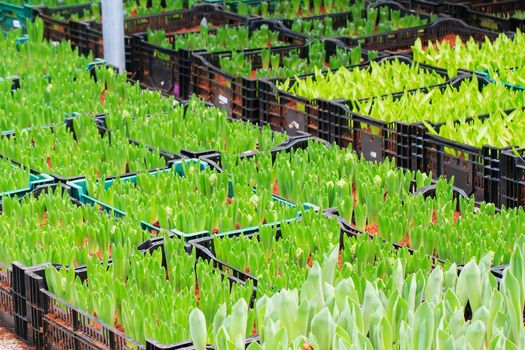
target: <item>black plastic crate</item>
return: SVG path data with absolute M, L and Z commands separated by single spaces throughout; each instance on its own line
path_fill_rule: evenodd
M 80 54 L 89 54 L 80 44 L 87 27 L 85 23 L 69 20 L 70 17 L 77 14 L 80 15 L 86 10 L 90 8 L 91 4 L 87 3 L 88 4 L 75 5 L 57 9 L 46 7 L 38 7 L 34 9 L 35 15 L 41 18 L 44 24 L 44 38 L 53 41 L 59 42 L 67 40 L 71 42 L 72 46 L 78 48 Z
M 319 120 L 318 115 L 318 107 L 315 101 L 281 90 L 277 88 L 274 81 L 270 81 L 262 78 L 259 82 L 260 125 L 270 125 L 272 129 L 285 132 L 290 135 L 294 135 L 305 132 L 311 135 L 322 139 L 326 139 L 325 135 L 322 131 L 325 129 Z M 293 82 L 295 78 L 289 80 Z
M 358 229 L 352 224 L 345 219 L 339 216 L 337 209 L 333 208 L 328 210 L 332 216 L 337 216 L 341 227 L 341 232 L 340 245 L 343 244 L 344 235 L 349 236 L 368 235 L 370 238 L 377 237 L 372 234 Z M 414 196 L 421 195 L 426 198 L 435 196 L 436 185 L 433 184 L 415 191 L 414 185 L 412 188 L 412 193 Z M 459 198 L 469 199 L 467 195 L 463 190 L 454 186 L 453 189 L 453 198 L 457 200 L 456 206 L 456 210 L 460 212 L 460 207 Z M 413 248 L 383 239 L 386 242 L 390 243 L 396 250 L 403 249 L 407 249 L 412 255 L 416 252 Z M 444 265 L 446 262 L 442 259 L 433 255 L 428 255 L 433 261 L 434 265 Z M 457 265 L 461 267 L 462 263 Z
M 486 145 L 480 148 L 456 142 L 429 132 L 423 124 L 415 126 L 412 149 L 416 169 L 432 174 L 433 179 L 437 179 L 442 176 L 448 179 L 454 177 L 454 185 L 466 192 L 469 196 L 474 195 L 476 202 L 492 202 L 499 208 L 500 204 L 499 192 L 500 186 L 500 161 L 501 153 L 508 148 L 499 148 Z M 477 117 L 481 119 L 491 118 L 488 114 Z M 433 125 L 437 132 L 443 124 Z M 469 118 L 464 122 L 456 121 L 455 124 L 468 123 Z
M 413 133 L 411 141 L 412 163 L 412 170 L 419 170 L 426 173 L 431 173 L 434 179 L 444 176 L 449 180 L 453 175 L 455 179 L 454 185 L 466 192 L 469 196 L 473 195 L 478 203 L 483 201 L 493 203 L 498 207 L 505 204 L 501 190 L 504 182 L 502 181 L 504 164 L 503 163 L 503 153 L 511 147 L 501 148 L 485 145 L 480 148 L 460 143 L 429 133 L 426 127 L 422 124 L 416 124 L 413 128 Z M 479 90 L 491 82 L 487 78 L 477 76 Z M 453 86 L 459 86 L 464 78 L 468 78 L 467 74 L 452 83 Z M 440 123 L 432 126 L 437 132 L 444 123 Z M 477 117 L 481 119 L 491 118 L 489 113 Z M 507 114 L 514 110 L 506 110 Z M 464 121 L 469 122 L 470 118 Z
M 105 119 L 105 115 L 96 115 L 94 119 L 100 135 L 102 137 L 107 133 L 111 138 L 111 130 L 106 129 Z M 170 167 L 173 160 L 180 158 L 179 156 L 172 154 L 167 154 L 156 149 L 150 146 L 145 146 L 152 152 L 157 152 L 166 162 L 165 168 Z M 82 174 L 74 176 L 66 177 L 53 173 L 48 174 L 57 182 L 64 184 L 68 182 L 84 178 L 86 176 Z M 8 159 L 17 165 L 28 167 L 33 174 L 37 174 L 41 172 L 30 167 L 30 164 L 22 164 L 15 159 L 11 159 L 0 154 L 2 158 Z M 75 118 L 67 118 L 65 121 L 65 126 L 70 130 L 75 138 L 74 121 Z M 139 146 L 142 145 L 135 140 L 128 138 L 128 143 Z M 16 133 L 12 133 L 1 136 L 3 137 L 16 137 Z M 52 129 L 56 126 L 51 125 L 49 126 L 42 127 L 42 129 Z M 115 176 L 118 175 L 130 175 L 128 174 L 110 174 Z
M 57 10 L 46 8 L 42 8 L 34 9 L 44 22 L 44 28 L 45 38 L 55 41 L 69 40 L 74 47 L 78 48 L 79 53 L 86 55 L 92 53 L 95 58 L 104 58 L 104 48 L 102 30 L 102 24 L 94 21 L 79 21 L 70 19 L 72 15 L 81 13 L 90 8 L 90 4 L 69 7 L 61 10 L 57 13 Z M 218 11 L 214 5 L 201 4 L 197 4 L 190 10 L 182 10 L 129 18 L 124 20 L 125 42 L 126 68 L 130 73 L 133 69 L 132 62 L 132 34 L 145 32 L 149 29 L 163 29 L 167 31 L 173 31 L 186 27 L 185 19 L 199 13 L 206 15 L 210 12 Z M 55 18 L 58 13 L 63 18 Z M 244 17 L 236 16 L 240 19 L 245 21 Z
M 334 208 L 327 210 L 333 216 L 337 216 L 341 226 L 341 243 L 344 237 L 342 235 L 353 236 L 367 234 L 372 237 L 370 234 L 359 230 L 342 218 L 338 216 L 339 214 L 336 208 Z M 436 185 L 434 184 L 413 192 L 414 195 L 422 195 L 425 197 L 431 197 L 435 196 Z M 491 274 L 496 278 L 498 284 L 503 276 L 504 270 L 509 266 L 507 265 L 500 266 L 491 266 Z M 453 186 L 453 198 L 458 199 L 461 197 L 468 199 L 468 195 L 462 190 L 460 188 Z M 445 265 L 447 262 L 433 255 L 431 257 L 434 262 L 434 267 L 437 265 Z M 417 251 L 409 247 L 405 247 L 395 243 L 393 243 L 394 248 L 397 249 L 406 248 L 412 254 Z M 457 264 L 459 273 L 464 265 L 465 264 L 461 264 Z M 455 210 L 460 211 L 459 201 Z M 500 210 L 496 208 L 496 214 Z
M 382 161 L 387 158 L 395 159 L 397 166 L 407 169 L 422 170 L 424 169 L 414 156 L 413 145 L 417 128 L 420 123 L 407 123 L 400 121 L 387 122 L 365 115 L 353 112 L 352 107 L 355 101 L 343 100 L 328 101 L 324 100 L 319 100 L 320 119 L 324 120 L 331 142 L 335 142 L 342 147 L 347 147 L 351 145 L 354 150 L 359 153 L 366 159 L 372 161 Z M 450 86 L 459 86 L 464 79 L 469 79 L 472 75 L 467 74 L 451 79 L 443 84 L 410 90 L 407 92 L 426 91 L 430 88 L 444 89 Z M 405 92 L 391 93 L 394 98 L 400 98 Z M 487 79 L 479 78 L 481 86 L 489 83 Z M 445 71 L 440 71 L 442 75 L 446 75 Z M 358 100 L 362 102 L 369 99 Z M 374 96 L 371 100 L 378 98 Z
M 270 125 L 272 129 L 285 132 L 290 135 L 294 135 L 305 132 L 315 137 L 331 142 L 328 121 L 320 120 L 321 111 L 319 107 L 319 99 L 315 99 L 311 100 L 277 88 L 276 83 L 285 81 L 285 79 L 271 79 L 261 78 L 258 83 L 259 85 L 259 98 L 260 114 L 259 123 L 262 125 Z M 316 74 L 308 74 L 298 77 L 290 78 L 290 84 L 294 83 L 296 79 L 310 77 L 314 77 Z M 367 60 L 367 51 L 363 50 L 362 55 L 362 59 Z M 370 63 L 366 62 L 352 67 L 364 67 Z M 385 58 L 386 55 L 379 53 L 378 59 Z M 406 58 L 399 57 L 399 59 L 406 60 Z M 337 40 L 333 42 L 340 44 Z
M 251 280 L 256 288 L 259 282 L 257 278 L 232 266 L 226 262 L 220 260 L 216 258 L 214 248 L 214 240 L 220 237 L 211 236 L 197 239 L 190 241 L 189 244 L 196 248 L 197 258 L 203 258 L 201 259 L 212 261 L 215 268 L 216 268 L 228 275 L 243 281 Z M 238 233 L 237 235 L 244 235 L 248 237 L 253 237 L 259 230 L 258 226 L 255 228 Z M 280 228 L 278 228 L 279 236 L 280 232 Z M 227 235 L 226 237 L 231 237 L 231 235 Z M 279 223 L 277 226 L 280 227 Z
M 163 345 L 151 340 L 147 341 L 145 350 L 195 350 L 195 348 L 192 341 L 183 342 L 173 345 Z M 248 348 L 249 345 L 254 342 L 259 342 L 260 339 L 259 336 L 247 337 L 245 343 L 245 348 Z M 205 350 L 211 350 L 216 349 L 212 346 L 208 345 Z
M 460 19 L 464 19 L 466 15 L 467 11 L 467 7 L 463 3 L 465 2 L 460 0 L 452 1 L 428 0 L 395 0 L 404 6 L 409 9 L 420 13 L 435 14 L 441 14 L 448 15 L 452 17 Z
M 369 161 L 382 161 L 387 158 L 395 159 L 397 166 L 407 169 L 412 169 L 412 155 L 411 144 L 416 125 L 398 121 L 386 122 L 364 115 L 353 112 L 352 108 L 354 101 L 344 100 L 329 101 L 325 100 L 319 100 L 319 114 L 324 123 L 328 127 L 329 141 L 337 143 L 341 147 L 351 147 Z M 391 94 L 397 98 L 402 96 L 403 92 Z M 445 83 L 435 87 L 444 88 L 449 85 Z M 461 83 L 453 80 L 448 80 L 453 85 Z M 421 91 L 429 88 L 421 88 L 410 91 Z M 437 70 L 445 77 L 446 72 Z
M 347 101 L 345 102 L 328 102 L 329 112 L 330 134 L 340 145 L 350 146 L 367 160 L 380 162 L 388 158 L 395 159 L 397 166 L 407 169 L 411 169 L 411 152 L 410 147 L 413 130 L 413 125 L 402 122 L 386 122 L 363 115 L 352 112 L 350 107 L 353 102 Z
M 238 6 L 240 2 L 249 6 L 250 7 L 260 6 L 263 1 L 267 2 L 268 6 L 268 12 L 271 16 L 264 17 L 259 14 L 249 14 L 249 19 L 252 20 L 267 19 L 281 22 L 288 21 L 290 18 L 279 17 L 275 16 L 275 5 L 281 0 L 207 0 L 202 1 L 209 4 L 214 4 L 238 14 Z M 341 10 L 333 10 L 329 13 L 324 15 L 316 14 L 318 15 L 307 14 L 294 16 L 305 20 L 313 19 L 330 14 L 347 12 L 348 7 Z M 364 0 L 365 6 L 374 6 L 381 2 L 395 2 L 392 0 Z M 358 0 L 347 0 L 347 6 L 355 4 Z M 314 5 L 310 2 L 311 9 Z
M 15 334 L 20 338 L 37 349 L 44 349 L 44 335 L 42 327 L 42 314 L 30 307 L 27 301 L 32 297 L 27 294 L 29 289 L 28 282 L 25 277 L 25 273 L 31 273 L 34 269 L 38 270 L 42 265 L 31 267 L 27 267 L 13 263 L 13 271 L 17 271 L 18 277 L 19 279 L 20 277 L 19 286 L 23 288 L 20 292 L 23 296 L 14 291 L 13 290 L 13 295 L 15 303 L 15 311 L 14 315 L 15 325 Z
M 512 18 L 512 15 L 517 11 L 525 11 L 525 2 L 520 0 L 508 0 L 495 2 L 491 2 L 486 0 L 484 2 L 471 5 L 467 12 L 466 19 L 467 23 L 473 26 L 484 28 L 500 32 L 513 32 L 518 30 L 525 31 L 525 19 Z
M 147 86 L 161 90 L 182 99 L 188 99 L 192 92 L 194 71 L 193 66 L 198 58 L 194 57 L 196 53 L 206 53 L 205 47 L 201 50 L 196 50 L 165 48 L 147 41 L 147 33 L 143 33 L 133 36 L 133 69 L 135 74 L 134 78 Z M 206 15 L 194 16 L 188 27 L 198 26 L 203 17 L 215 26 L 233 26 L 245 24 L 245 18 L 219 9 L 216 9 Z M 285 46 L 304 44 L 305 40 L 300 36 L 289 31 L 276 22 L 270 21 L 259 21 L 248 24 L 250 34 L 264 25 L 268 26 L 271 31 L 277 31 L 279 35 L 278 39 L 283 42 Z M 166 36 L 174 46 L 179 34 L 175 33 Z
M 483 42 L 487 36 L 491 40 L 496 39 L 499 34 L 488 30 L 482 29 L 467 25 L 464 21 L 448 17 L 442 17 L 424 26 L 399 30 L 384 34 L 379 34 L 355 39 L 347 38 L 338 38 L 346 45 L 351 46 L 360 45 L 367 50 L 385 50 L 398 53 L 410 52 L 412 46 L 419 37 L 424 44 L 429 41 L 444 40 L 455 40 L 457 35 L 465 42 L 471 37 L 478 42 Z
M 322 143 L 327 147 L 331 147 L 331 144 L 319 138 L 306 136 L 304 137 L 300 136 L 296 136 L 285 141 L 273 149 L 269 151 L 272 158 L 272 162 L 276 160 L 277 155 L 282 152 L 291 152 L 300 149 L 306 149 L 310 142 L 318 142 Z M 221 152 L 212 151 L 192 152 L 187 150 L 183 150 L 182 155 L 188 157 L 188 158 L 199 159 L 208 164 L 217 171 L 222 172 Z M 239 156 L 239 159 L 248 159 L 256 156 L 260 152 L 249 151 Z
M 171 164 L 173 160 L 184 158 L 201 159 L 209 164 L 218 171 L 222 171 L 221 166 L 221 151 L 210 149 L 192 149 L 184 148 L 178 153 L 168 149 L 159 149 L 159 148 L 145 143 L 140 140 L 128 138 L 132 144 L 142 145 L 152 150 L 158 150 L 163 155 L 170 159 L 169 163 Z M 238 155 L 241 158 L 251 157 L 261 152 L 270 152 L 274 158 L 278 152 L 285 151 L 287 152 L 293 149 L 304 148 L 307 146 L 308 140 L 313 140 L 322 142 L 322 140 L 310 137 L 309 133 L 299 132 L 293 136 L 287 135 L 285 140 L 271 149 L 262 151 L 256 150 L 247 150 Z M 184 113 L 186 113 L 189 104 L 188 100 L 180 103 L 184 106 Z M 215 108 L 211 103 L 207 102 L 206 107 Z M 227 118 L 231 122 L 237 122 L 239 121 L 232 118 Z M 273 131 L 272 134 L 278 133 L 277 131 Z M 246 121 L 242 122 L 246 124 L 250 122 Z M 262 126 L 258 128 L 262 129 Z
M 239 155 L 240 160 L 253 157 L 260 153 L 270 153 L 274 161 L 278 153 L 283 152 L 290 152 L 299 149 L 305 149 L 308 145 L 309 142 L 321 142 L 330 148 L 330 144 L 318 138 L 312 137 L 305 133 L 300 133 L 296 136 L 290 137 L 272 149 L 267 151 L 247 151 Z M 180 151 L 183 157 L 195 159 L 200 159 L 209 164 L 218 171 L 222 171 L 221 153 L 213 150 L 195 151 L 184 149 Z
M 30 330 L 28 319 L 27 304 L 27 299 L 25 291 L 25 282 L 24 275 L 27 268 L 19 263 L 13 262 L 11 265 L 11 294 L 13 301 L 13 309 L 14 331 L 16 335 L 27 343 L 33 345 L 38 345 L 33 343 L 32 333 Z
M 45 263 L 34 266 L 24 266 L 15 262 L 12 265 L 12 293 L 14 304 L 14 314 L 15 332 L 17 336 L 37 349 L 47 349 L 47 333 L 46 326 L 43 320 L 45 309 L 41 307 L 45 302 L 40 291 L 41 288 L 47 288 L 44 273 L 46 267 L 53 266 L 60 269 L 65 267 L 59 264 Z M 36 197 L 48 191 L 60 188 L 69 193 L 71 201 L 76 205 L 81 206 L 82 204 L 72 196 L 71 188 L 63 183 L 38 187 L 33 193 Z M 77 341 L 70 338 L 63 338 L 63 334 L 59 333 L 65 329 L 58 329 L 56 333 L 50 334 L 60 341 L 64 341 L 61 345 L 63 349 L 70 349 L 67 344 L 71 344 Z M 139 251 L 153 250 L 160 248 L 153 237 L 138 247 Z M 80 274 L 87 274 L 85 266 L 78 266 L 74 268 Z M 85 343 L 88 346 L 95 346 L 93 341 Z M 100 215 L 106 215 L 102 211 Z M 189 244 L 185 247 L 189 250 Z
M 132 339 L 116 329 L 111 325 L 107 325 L 92 315 L 71 305 L 48 291 L 45 279 L 45 265 L 25 273 L 28 309 L 30 314 L 41 315 L 43 342 L 44 348 L 60 349 L 69 350 L 73 344 L 73 349 L 97 350 L 104 349 L 111 350 L 148 349 L 183 349 L 192 343 L 185 342 L 171 345 L 161 345 L 155 342 L 150 342 L 145 346 Z M 166 264 L 163 246 L 163 237 L 148 240 L 137 248 L 140 252 L 145 253 L 160 249 L 163 253 L 163 264 Z M 82 281 L 88 279 L 86 267 L 76 267 L 75 273 Z M 237 278 L 223 274 L 232 284 L 243 282 Z M 186 243 L 185 248 L 186 252 L 191 252 L 191 246 Z M 256 289 L 254 288 L 253 297 L 255 297 Z
M 501 153 L 500 164 L 500 174 L 501 172 L 500 184 L 501 206 L 510 208 L 517 207 L 525 207 L 525 149 L 510 149 Z
M 25 292 L 27 296 L 27 316 L 28 334 L 38 342 L 30 343 L 38 349 L 106 349 L 132 349 L 125 344 L 134 344 L 133 340 L 124 336 L 113 329 L 103 329 L 98 322 L 94 323 L 95 318 L 76 309 L 63 302 L 58 301 L 53 304 L 53 299 L 49 300 L 48 295 L 55 297 L 46 290 L 45 269 L 53 264 L 43 264 L 26 270 L 24 275 L 25 285 Z M 76 276 L 83 280 L 87 280 L 87 268 L 83 266 L 74 267 Z M 59 265 L 53 265 L 57 269 L 66 268 Z
M 233 54 L 232 50 L 218 53 L 200 53 L 195 55 L 192 67 L 192 91 L 201 98 L 212 103 L 218 107 L 224 108 L 231 118 L 260 123 L 260 90 L 261 80 L 276 82 L 277 78 L 261 78 L 233 75 L 221 69 L 220 60 L 224 58 L 230 58 Z M 308 58 L 309 50 L 309 45 L 304 45 L 270 49 L 271 55 L 279 55 L 281 60 L 291 52 L 297 51 L 300 58 Z M 252 63 L 252 71 L 262 68 L 262 59 L 261 55 L 262 49 L 244 50 L 244 57 Z M 345 50 L 337 41 L 325 40 L 324 45 L 327 59 L 336 54 L 337 50 Z M 362 52 L 362 59 L 367 60 L 367 52 Z
M 396 159 L 396 165 L 411 170 L 411 152 L 410 148 L 414 125 L 402 122 L 386 122 L 361 114 L 353 112 L 352 107 L 356 101 L 344 100 L 326 100 L 318 99 L 320 119 L 324 121 L 325 130 L 330 142 L 334 142 L 342 147 L 351 147 L 369 161 L 382 161 L 387 158 Z M 409 91 L 426 91 L 428 87 L 418 88 Z M 404 92 L 390 94 L 396 98 L 402 96 Z M 447 83 L 435 86 L 444 88 L 453 80 L 449 80 Z M 441 75 L 446 75 L 445 71 L 440 71 Z M 357 102 L 365 101 L 369 99 L 362 99 Z M 378 97 L 373 97 L 369 100 L 373 100 Z
M 336 13 L 302 18 L 303 22 L 312 21 L 322 21 L 326 18 L 332 18 L 333 28 L 338 28 L 345 27 L 354 21 L 353 13 L 349 10 L 348 12 Z M 399 11 L 402 17 L 411 15 L 430 21 L 431 16 L 423 13 L 410 10 L 402 5 L 400 3 L 388 0 L 389 1 L 383 1 L 369 6 L 369 8 L 386 8 Z M 291 30 L 294 22 L 297 19 L 281 19 L 280 22 L 282 22 L 285 27 Z M 301 33 L 299 34 L 307 38 L 313 37 L 309 34 Z M 344 38 L 336 36 L 330 38 L 339 39 Z M 363 15 L 366 16 L 366 7 L 363 11 Z M 379 16 L 377 16 L 376 23 L 376 27 L 379 20 Z M 354 38 L 358 41 L 359 37 Z M 345 39 L 349 39 L 346 36 Z
M 11 291 L 11 285 L 12 267 L 5 264 L 0 263 L 0 323 L 9 329 L 14 330 L 14 310 L 13 297 Z
M 413 139 L 418 123 L 413 124 L 400 121 L 387 122 L 361 114 L 352 111 L 355 101 L 345 100 L 325 100 L 317 99 L 320 125 L 324 128 L 323 134 L 328 137 L 327 141 L 334 142 L 342 147 L 351 147 L 369 161 L 376 161 L 381 162 L 387 158 L 395 159 L 397 166 L 407 169 L 414 169 L 414 160 L 412 148 Z M 471 76 L 465 75 L 458 78 L 449 79 L 446 83 L 430 87 L 426 87 L 410 90 L 408 92 L 421 91 L 426 91 L 430 88 L 444 89 L 449 86 L 459 86 L 463 80 Z M 405 92 L 391 93 L 394 98 L 400 98 Z M 446 72 L 438 70 L 445 77 Z M 422 66 L 429 70 L 433 68 Z M 371 101 L 378 97 L 372 97 Z M 417 167 L 416 170 L 424 170 Z M 358 102 L 369 100 L 363 99 Z
M 373 161 L 381 161 L 387 157 L 395 157 L 398 166 L 410 168 L 410 143 L 411 127 L 401 123 L 386 123 L 353 113 L 350 108 L 352 101 L 340 99 L 334 100 L 315 99 L 311 100 L 279 89 L 271 82 L 266 82 L 261 96 L 262 114 L 261 124 L 269 124 L 273 127 L 282 129 L 290 133 L 296 130 L 305 131 L 330 143 L 335 143 L 342 147 L 350 147 L 363 154 L 366 159 Z M 403 56 L 390 56 L 379 60 L 391 60 L 395 59 L 410 64 L 413 60 Z M 419 65 L 426 70 L 433 70 L 446 77 L 447 73 L 442 70 L 423 65 Z M 380 134 L 373 133 L 368 130 L 369 126 L 380 127 Z M 366 64 L 359 67 L 364 68 Z
M 134 27 L 134 34 L 131 40 L 132 52 L 132 62 L 133 80 L 139 81 L 146 86 L 169 94 L 182 99 L 187 99 L 190 94 L 190 81 L 192 52 L 188 50 L 175 50 L 148 42 L 147 35 L 147 30 L 162 29 L 167 33 L 167 37 L 173 40 L 177 34 L 184 33 L 184 29 L 198 27 L 204 18 L 214 26 L 225 25 L 231 26 L 247 24 L 247 18 L 229 12 L 210 4 L 195 5 L 189 10 L 177 11 L 166 25 Z
M 28 267 L 14 261 L 10 266 L 3 264 L 0 265 L 0 299 L 2 303 L 0 310 L 0 320 L 10 329 L 14 331 L 16 335 L 27 343 L 40 349 L 42 345 L 43 334 L 40 328 L 42 326 L 39 322 L 38 315 L 31 313 L 31 309 L 27 307 L 28 293 L 27 280 L 25 276 L 28 272 L 41 268 L 43 265 Z M 52 189 L 61 188 L 65 191 L 70 192 L 70 188 L 63 184 L 42 185 L 31 193 L 38 197 L 39 195 Z M 81 205 L 81 203 L 71 198 L 72 202 L 77 205 Z
M 340 223 L 341 228 L 340 237 L 340 250 L 343 246 L 345 236 L 352 237 L 356 237 L 360 235 L 368 235 L 372 239 L 376 237 L 363 231 L 361 231 L 356 228 L 351 224 L 343 218 L 339 217 L 338 219 Z M 407 249 L 410 254 L 414 254 L 416 251 L 409 247 L 401 245 L 397 243 L 390 242 L 383 239 L 383 241 L 392 244 L 393 248 L 397 250 L 403 249 Z M 434 262 L 434 265 L 439 264 L 444 264 L 444 261 L 433 256 L 432 257 L 431 257 Z M 333 215 L 337 216 L 339 212 L 335 209 L 333 209 Z
M 252 239 L 259 239 L 257 235 L 259 231 L 259 227 L 255 227 L 251 229 L 236 233 L 235 236 L 229 235 L 215 235 L 213 236 L 200 238 L 190 241 L 189 244 L 196 249 L 197 254 L 197 258 L 201 258 L 205 260 L 213 261 L 214 267 L 222 271 L 228 275 L 243 281 L 251 280 L 255 286 L 262 284 L 276 292 L 279 290 L 274 286 L 272 285 L 271 281 L 265 281 L 259 280 L 254 276 L 231 265 L 227 262 L 221 260 L 216 257 L 214 243 L 215 240 L 229 237 L 241 236 L 242 235 Z M 276 240 L 281 239 L 281 223 L 274 225 L 276 229 Z M 323 213 L 327 217 L 333 217 L 332 212 L 329 210 Z

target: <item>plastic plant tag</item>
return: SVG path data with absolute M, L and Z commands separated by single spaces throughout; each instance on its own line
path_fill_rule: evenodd
M 106 61 L 102 59 L 98 58 L 95 59 L 95 60 L 91 62 L 86 65 L 86 70 L 88 70 L 88 71 L 96 67 L 106 65 Z
M 29 36 L 26 34 L 21 37 L 17 38 L 16 39 L 16 46 L 17 50 L 19 50 L 21 45 L 25 43 L 29 40 Z
M 224 105 L 228 104 L 228 98 L 222 95 L 219 95 L 218 100 L 220 104 Z

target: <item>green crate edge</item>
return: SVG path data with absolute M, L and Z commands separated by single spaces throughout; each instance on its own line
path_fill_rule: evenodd
M 0 193 L 0 200 L 5 196 L 23 195 L 35 189 L 39 186 L 53 183 L 54 179 L 50 176 L 44 173 L 38 174 L 34 174 L 30 173 L 30 179 L 28 187 L 22 188 L 17 189 Z
M 118 217 L 124 217 L 126 213 L 88 195 L 86 185 L 86 178 L 66 183 L 72 188 L 72 196 L 84 204 L 95 204 L 103 207 L 107 211 Z M 200 165 L 201 169 L 206 169 L 209 165 L 207 163 L 197 159 L 183 159 L 175 162 L 172 167 L 167 169 L 150 171 L 151 174 L 173 171 L 181 175 L 182 163 L 196 163 Z M 182 238 L 186 241 L 211 236 L 212 234 L 208 231 L 203 231 L 187 233 L 182 232 L 176 229 L 169 229 L 170 232 Z M 245 228 L 238 230 L 224 232 L 223 235 L 228 235 L 241 232 L 259 227 L 268 226 L 273 226 L 285 222 L 295 221 L 301 217 L 302 213 L 300 210 L 294 218 L 285 219 L 277 222 Z M 298 205 L 277 196 L 273 196 L 273 199 L 278 202 L 295 207 Z M 141 225 L 143 229 L 160 230 L 160 228 L 154 226 L 142 220 Z M 320 210 L 317 206 L 310 203 L 303 203 L 302 205 L 305 210 Z M 105 181 L 105 188 L 109 188 L 114 179 L 110 179 Z M 136 177 L 136 175 L 129 175 L 124 178 L 132 182 Z

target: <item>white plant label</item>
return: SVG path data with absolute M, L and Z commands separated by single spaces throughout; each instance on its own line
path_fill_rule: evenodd
M 289 128 L 292 129 L 296 129 L 298 130 L 300 126 L 296 121 L 292 121 L 289 125 Z
M 229 104 L 228 103 L 228 98 L 224 97 L 226 96 L 219 95 L 219 103 L 223 105 Z

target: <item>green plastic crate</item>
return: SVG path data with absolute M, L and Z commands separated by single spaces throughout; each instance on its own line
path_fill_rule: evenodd
M 77 13 L 92 5 L 92 3 L 88 2 L 74 5 L 56 6 L 58 7 L 49 8 L 43 5 L 15 5 L 4 1 L 0 1 L 0 24 L 4 32 L 19 28 L 24 34 L 27 33 L 26 28 L 27 19 L 31 21 L 38 15 L 38 9 L 46 10 L 50 14 L 59 14 L 67 18 L 72 14 Z
M 522 86 L 517 84 L 513 84 L 508 82 L 503 81 L 499 81 L 495 80 L 486 70 L 483 72 L 485 75 L 490 81 L 494 83 L 499 82 L 506 86 L 507 87 L 514 90 L 525 90 L 525 86 Z M 514 70 L 518 67 L 514 68 L 509 69 L 511 70 Z
M 26 20 L 33 20 L 34 16 L 34 6 L 24 5 L 21 6 L 12 4 L 6 2 L 0 1 L 0 24 L 3 31 L 6 32 L 18 28 L 22 29 L 23 33 L 26 33 Z
M 39 186 L 47 184 L 51 184 L 55 181 L 52 177 L 46 174 L 36 174 L 30 173 L 30 180 L 28 186 L 24 188 L 17 189 L 10 191 L 0 193 L 0 201 L 5 196 L 16 196 L 21 197 L 35 189 Z
M 87 192 L 86 179 L 80 179 L 66 183 L 72 188 L 72 197 L 85 204 L 96 205 L 111 213 L 116 217 L 120 218 L 126 216 L 125 212 L 102 202 L 89 195 Z M 193 232 L 189 233 L 180 231 L 175 228 L 158 228 L 142 220 L 141 227 L 146 230 L 152 230 L 157 231 L 165 229 L 182 238 L 187 242 L 194 239 L 211 236 L 213 234 L 208 231 Z M 183 162 L 190 163 L 194 163 L 199 165 L 202 170 L 210 165 L 202 161 L 195 159 L 185 159 L 175 162 L 172 168 L 150 172 L 153 174 L 161 172 L 172 172 L 178 176 L 184 176 L 183 167 Z M 301 211 L 298 211 L 296 217 L 291 218 L 274 223 L 269 223 L 261 226 L 270 226 L 284 221 L 288 222 L 296 220 L 301 217 Z M 275 195 L 273 200 L 295 207 L 296 205 Z M 306 202 L 302 207 L 306 210 L 318 210 L 319 208 Z M 235 232 L 247 231 L 254 229 L 252 226 L 251 228 L 244 228 L 239 230 L 226 232 L 222 235 L 228 235 Z M 130 181 L 134 183 L 136 180 L 136 175 L 131 175 L 121 179 L 125 181 Z M 106 189 L 112 186 L 114 179 L 109 179 L 103 184 Z

